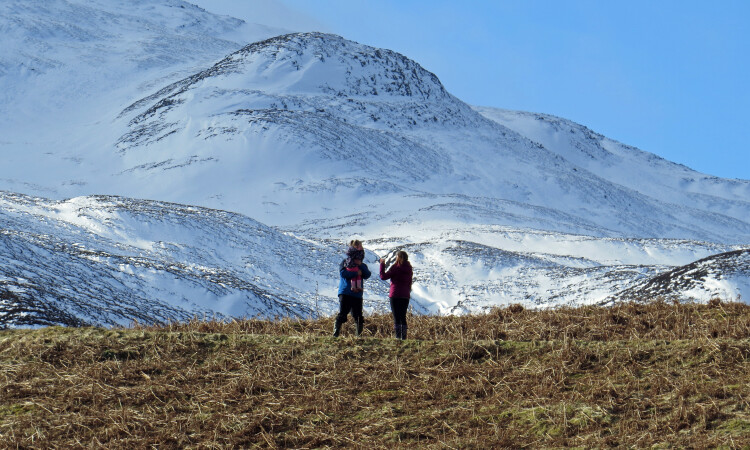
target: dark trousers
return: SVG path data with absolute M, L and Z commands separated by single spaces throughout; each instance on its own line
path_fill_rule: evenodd
M 351 312 L 352 317 L 357 325 L 361 327 L 363 323 L 363 299 L 343 294 L 339 295 L 340 307 L 339 313 L 336 320 L 337 323 L 342 324 L 346 322 L 348 314 Z
M 406 325 L 406 314 L 408 309 L 409 303 L 409 298 L 389 298 L 394 321 L 394 325 Z

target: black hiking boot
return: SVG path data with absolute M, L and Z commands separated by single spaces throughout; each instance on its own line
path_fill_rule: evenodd
M 362 334 L 363 330 L 363 324 L 364 326 L 363 320 L 364 319 L 360 318 L 359 319 L 356 323 L 356 336 L 358 337 Z
M 339 337 L 342 323 L 338 321 L 337 320 L 334 324 L 333 337 Z

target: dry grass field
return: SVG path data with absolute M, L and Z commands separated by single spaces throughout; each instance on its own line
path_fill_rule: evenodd
M 147 448 L 326 448 L 330 447 L 525 448 L 575 447 L 750 448 L 750 306 L 738 303 L 678 304 L 659 302 L 651 304 L 626 304 L 608 308 L 588 307 L 533 311 L 514 306 L 479 315 L 459 317 L 410 317 L 409 341 L 390 339 L 390 316 L 367 317 L 364 336 L 355 339 L 350 321 L 339 339 L 331 338 L 332 320 L 203 322 L 119 329 L 75 328 L 0 331 L 0 448 Z

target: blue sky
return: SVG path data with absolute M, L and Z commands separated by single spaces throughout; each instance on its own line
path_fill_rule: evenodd
M 545 113 L 570 119 L 609 137 L 708 174 L 732 178 L 750 179 L 750 25 L 750 1 L 634 0 L 486 0 L 196 0 L 198 4 L 212 12 L 236 15 L 248 21 L 303 31 L 316 30 L 335 33 L 358 42 L 401 52 L 437 75 L 450 92 L 470 104 Z

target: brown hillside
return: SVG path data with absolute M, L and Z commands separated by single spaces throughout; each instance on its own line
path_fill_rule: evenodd
M 410 317 L 410 339 L 404 342 L 388 338 L 390 328 L 388 316 L 369 317 L 364 338 L 329 338 L 331 320 L 200 322 L 157 328 L 102 329 L 90 328 L 51 328 L 0 332 L 0 446 L 7 448 L 136 447 L 158 446 L 168 448 L 290 447 L 294 448 L 423 446 L 441 448 L 604 446 L 750 447 L 750 306 L 716 303 L 711 305 L 631 304 L 610 308 L 581 308 L 531 312 L 518 307 L 499 309 L 487 315 L 460 317 Z

